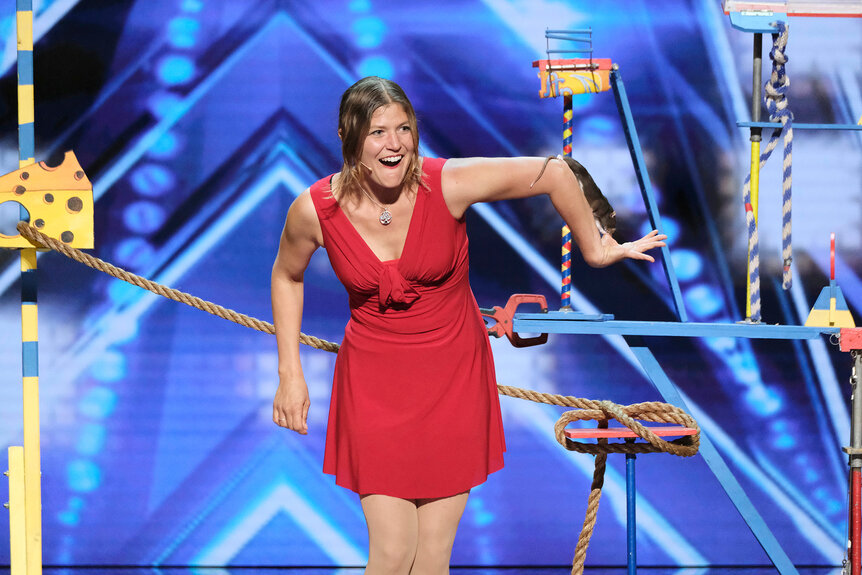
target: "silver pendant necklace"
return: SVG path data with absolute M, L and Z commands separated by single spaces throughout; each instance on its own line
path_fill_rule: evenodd
M 392 220 L 392 215 L 388 208 L 390 207 L 382 204 L 375 199 L 370 193 L 366 191 L 364 187 L 360 187 L 360 188 L 369 200 L 374 204 L 382 210 L 379 216 L 379 221 L 382 225 L 386 226 L 390 224 Z

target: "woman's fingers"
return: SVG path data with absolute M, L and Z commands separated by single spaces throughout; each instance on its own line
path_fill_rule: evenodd
M 273 417 L 273 422 L 278 426 L 295 431 L 303 435 L 307 434 L 308 429 L 307 424 L 307 416 L 310 403 L 306 398 L 304 401 L 287 403 L 288 404 L 278 403 L 274 404 Z
M 288 423 L 288 428 L 299 433 L 304 435 L 307 434 L 307 413 L 309 405 L 307 401 L 306 401 L 301 404 L 296 404 L 292 405 L 287 419 Z
M 659 234 L 657 230 L 653 230 L 638 240 L 620 244 L 609 234 L 602 235 L 601 239 L 603 247 L 604 256 L 601 262 L 597 267 L 604 267 L 619 261 L 625 258 L 653 262 L 655 261 L 654 257 L 644 252 L 666 246 L 665 240 L 668 238 L 665 234 Z
M 666 245 L 665 241 L 668 237 L 664 234 L 659 234 L 657 230 L 653 230 L 639 239 L 632 242 L 626 242 L 620 245 L 623 251 L 623 257 L 627 258 L 650 262 L 654 262 L 655 258 L 646 252 L 654 249 L 663 247 Z
M 304 435 L 307 434 L 307 421 L 308 401 L 301 404 L 293 405 L 288 418 L 288 428 L 299 433 Z
M 303 407 L 302 412 L 302 424 L 304 431 L 303 433 L 307 433 L 307 417 L 310 404 L 309 402 L 306 402 Z

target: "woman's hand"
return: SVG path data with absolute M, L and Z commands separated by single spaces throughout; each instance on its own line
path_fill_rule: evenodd
M 280 383 L 276 392 L 273 404 L 273 421 L 278 425 L 304 435 L 308 433 L 307 418 L 308 411 L 310 404 L 308 391 L 305 380 L 289 382 L 284 381 Z
M 627 258 L 630 259 L 643 260 L 651 262 L 655 261 L 653 257 L 645 252 L 657 248 L 665 246 L 666 235 L 659 234 L 655 229 L 648 234 L 637 240 L 620 244 L 609 234 L 605 234 L 601 236 L 602 258 L 594 267 L 605 267 Z

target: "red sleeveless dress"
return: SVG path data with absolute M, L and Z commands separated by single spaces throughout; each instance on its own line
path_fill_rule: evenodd
M 502 467 L 505 447 L 493 360 L 486 330 L 468 282 L 468 244 L 464 218 L 456 221 L 449 212 L 441 192 L 441 171 L 445 160 L 425 158 L 423 164 L 425 186 L 420 186 L 401 259 L 381 261 L 366 244 L 330 193 L 330 176 L 312 185 L 310 192 L 321 225 L 325 248 L 335 273 L 348 291 L 351 316 L 336 361 L 324 460 L 324 472 L 335 475 L 337 484 L 361 494 L 383 494 L 407 499 L 442 497 L 461 493 L 485 481 L 488 475 Z

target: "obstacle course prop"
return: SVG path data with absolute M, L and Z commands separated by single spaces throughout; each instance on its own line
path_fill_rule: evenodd
M 70 151 L 65 154 L 63 163 L 56 167 L 50 167 L 44 162 L 34 163 L 0 177 L 0 203 L 11 201 L 19 203 L 28 213 L 28 220 L 38 229 L 47 235 L 59 239 L 68 245 L 82 249 L 92 249 L 94 245 L 94 210 L 92 185 L 77 160 L 74 153 Z M 32 244 L 21 235 L 7 236 L 0 234 L 0 248 L 33 248 Z
M 636 524 L 636 485 L 635 466 L 637 453 L 667 452 L 682 457 L 694 456 L 698 450 L 700 430 L 693 418 L 680 410 L 671 413 L 686 424 L 666 427 L 652 427 L 642 426 L 635 432 L 634 427 L 608 427 L 607 419 L 600 419 L 598 428 L 582 428 L 564 429 L 564 441 L 559 433 L 569 421 L 581 419 L 581 413 L 568 412 L 561 417 L 562 427 L 557 433 L 558 442 L 571 451 L 595 455 L 595 470 L 584 524 L 576 549 L 574 563 L 579 566 L 578 573 L 582 573 L 587 548 L 595 524 L 608 453 L 624 453 L 626 458 L 625 474 L 626 508 L 627 575 L 636 575 L 637 569 Z M 624 439 L 624 443 L 609 444 L 608 439 Z M 650 443 L 635 443 L 638 437 L 650 439 Z M 596 439 L 597 444 L 587 444 L 577 440 Z M 640 414 L 648 413 L 645 404 L 639 404 Z M 667 441 L 665 437 L 677 437 L 677 440 Z
M 35 128 L 33 72 L 33 23 L 32 0 L 17 0 L 18 98 L 19 169 L 0 177 L 0 203 L 14 202 L 20 205 L 20 219 L 31 222 L 37 229 L 65 244 L 77 248 L 92 248 L 94 241 L 93 200 L 92 185 L 72 152 L 67 152 L 61 165 L 55 166 L 35 162 Z M 38 356 L 37 253 L 34 245 L 21 236 L 0 235 L 0 248 L 17 248 L 20 252 L 21 282 L 23 421 L 23 446 L 9 446 L 8 453 L 9 502 L 4 505 L 10 511 L 10 575 L 42 575 L 41 467 Z
M 838 326 L 826 327 L 767 325 L 760 323 L 759 287 L 753 295 L 749 282 L 746 315 L 747 322 L 735 324 L 703 323 L 688 322 L 667 247 L 662 249 L 662 262 L 680 322 L 647 322 L 604 320 L 587 321 L 571 315 L 564 292 L 562 310 L 540 314 L 516 313 L 513 322 L 514 332 L 622 335 L 650 381 L 669 404 L 687 411 L 686 403 L 645 342 L 650 336 L 693 337 L 736 337 L 760 339 L 817 339 L 825 335 L 838 336 L 843 350 L 852 352 L 857 368 L 862 372 L 858 350 L 862 348 L 862 330 L 841 330 Z M 754 122 L 741 122 L 737 125 L 751 128 L 751 199 L 746 200 L 746 209 L 751 216 L 756 257 L 757 188 L 760 164 L 765 160 L 760 152 L 761 128 L 777 128 L 769 145 L 766 156 L 775 146 L 784 126 L 790 123 L 791 117 L 782 98 L 787 87 L 783 66 L 786 61 L 783 51 L 786 40 L 786 27 L 779 33 L 774 15 L 770 12 L 771 24 L 765 32 L 775 34 L 773 81 L 767 88 L 767 106 L 772 117 L 770 122 L 760 122 L 760 65 L 762 46 L 758 32 L 755 41 L 755 92 L 752 111 Z M 709 438 L 704 434 L 700 439 L 700 453 L 766 553 L 781 575 L 798 575 L 797 570 Z M 590 46 L 590 59 L 564 61 L 551 59 L 551 49 L 547 59 L 533 63 L 539 69 L 540 97 L 564 96 L 564 108 L 567 93 L 598 92 L 603 80 L 597 73 L 599 61 L 592 59 Z M 626 138 L 652 227 L 662 232 L 660 219 L 617 64 L 611 64 L 609 79 L 623 123 Z M 785 129 L 785 162 L 783 251 L 785 288 L 790 286 L 790 189 L 789 166 L 791 147 L 787 137 L 793 133 Z M 851 465 L 862 469 L 862 399 L 854 410 L 854 436 L 851 446 L 860 445 L 855 464 L 851 455 Z M 859 529 L 854 527 L 851 560 L 854 575 L 859 575 Z M 803 129 L 841 129 L 845 127 L 798 124 L 793 125 Z M 565 269 L 567 251 L 564 246 L 563 289 L 570 283 L 570 270 Z M 571 119 L 567 116 L 565 148 L 570 147 Z M 855 517 L 853 524 L 858 526 L 860 503 L 850 503 Z M 564 31 L 548 31 L 546 37 L 565 38 Z M 583 559 L 575 556 L 572 573 L 576 573 Z M 759 280 L 759 272 L 747 276 Z M 753 314 L 750 303 L 757 301 Z
M 592 34 L 591 29 L 573 30 L 546 30 L 546 59 L 534 61 L 532 65 L 537 68 L 540 85 L 539 96 L 544 99 L 563 96 L 564 122 L 563 155 L 572 158 L 573 95 L 609 91 L 613 92 L 640 189 L 652 228 L 664 234 L 660 215 L 619 68 L 608 59 L 593 59 Z M 668 246 L 662 246 L 661 251 L 662 265 L 672 296 L 676 313 L 680 321 L 688 320 L 678 281 Z M 571 310 L 571 233 L 565 225 L 563 229 L 561 300 L 561 311 Z M 589 57 L 558 59 L 552 55 L 573 55 Z
M 854 320 L 842 292 L 835 279 L 835 244 L 836 238 L 833 232 L 830 237 L 830 284 L 822 289 L 805 323 L 806 326 L 816 326 L 850 328 L 856 328 Z

